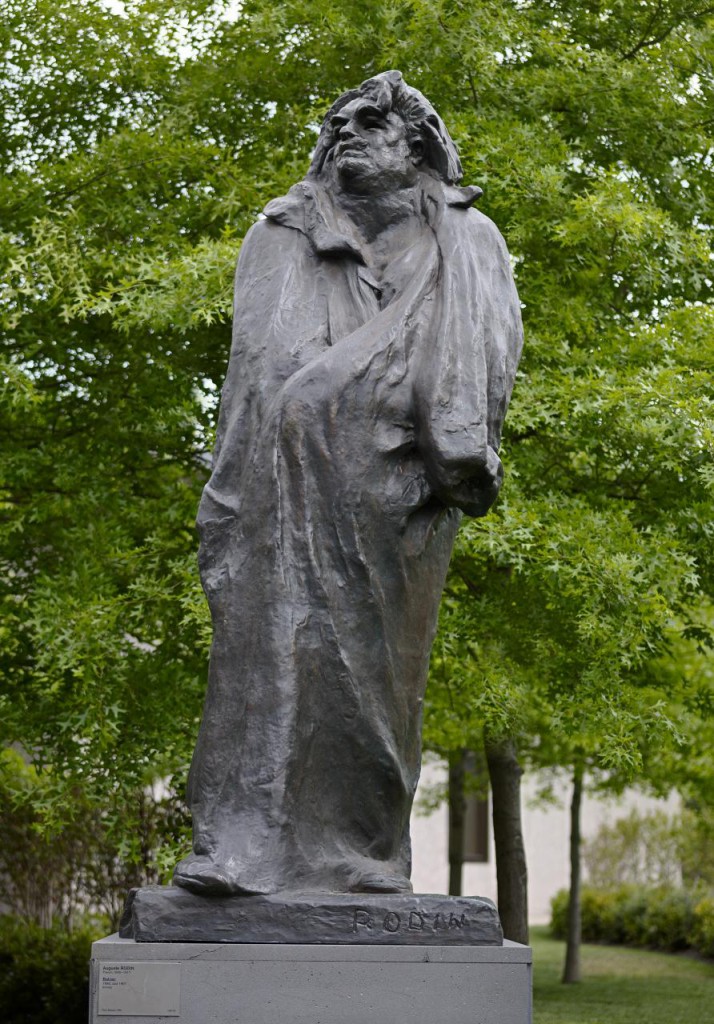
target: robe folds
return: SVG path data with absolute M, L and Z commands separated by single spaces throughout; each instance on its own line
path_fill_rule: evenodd
M 421 203 L 424 226 L 419 240 L 403 255 L 398 289 L 371 276 L 353 232 L 319 181 L 307 179 L 269 205 L 244 240 L 236 274 L 233 344 L 221 405 L 214 468 L 199 508 L 201 576 L 212 614 L 214 632 L 206 703 L 188 786 L 194 825 L 194 855 L 176 869 L 179 885 L 206 864 L 216 864 L 226 892 L 404 890 L 410 871 L 409 816 L 419 773 L 422 704 L 440 597 L 461 512 L 484 515 L 500 487 L 499 437 L 522 343 L 520 309 L 503 240 L 490 220 L 469 207 L 477 190 L 443 186 L 424 175 Z

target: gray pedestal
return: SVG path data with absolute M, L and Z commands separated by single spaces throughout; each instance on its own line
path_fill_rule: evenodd
M 189 943 L 141 943 L 112 936 L 92 944 L 90 1024 L 99 1024 L 112 1018 L 120 1024 L 168 1024 L 172 1020 L 192 1024 L 373 1024 L 531 1024 L 531 949 L 508 941 L 502 946 L 403 946 Z
M 150 886 L 131 891 L 118 934 L 123 938 L 132 938 L 140 942 L 261 943 L 297 944 L 436 945 L 502 945 L 503 933 L 494 902 L 480 897 L 458 897 L 428 894 L 304 893 L 285 893 L 263 896 L 230 897 L 200 896 L 174 886 Z

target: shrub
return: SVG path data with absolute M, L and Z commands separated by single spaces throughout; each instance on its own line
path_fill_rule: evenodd
M 624 917 L 626 904 L 631 901 L 637 890 L 630 886 L 622 886 L 613 890 L 601 890 L 584 886 L 581 892 L 581 925 L 583 941 L 590 942 L 622 943 L 626 941 Z M 566 938 L 569 892 L 563 888 L 551 900 L 551 932 L 555 938 Z
M 682 889 L 668 890 L 659 889 L 646 892 L 646 908 L 644 918 L 644 944 L 660 949 L 670 951 L 682 950 L 689 947 L 693 920 L 692 900 L 689 894 Z
M 610 824 L 602 824 L 596 834 L 583 842 L 583 866 L 590 885 L 598 889 L 613 889 L 622 885 L 658 886 L 665 885 L 679 885 L 681 881 L 680 851 L 682 828 L 681 819 L 672 817 L 661 811 L 642 814 L 635 810 L 626 817 L 621 818 Z
M 631 886 L 622 886 L 611 890 L 600 890 L 584 887 L 581 894 L 581 924 L 583 941 L 590 942 L 622 943 L 670 951 L 682 950 L 694 945 L 703 952 L 707 952 L 707 943 L 714 943 L 714 900 L 703 899 L 694 911 L 692 896 L 684 890 L 667 888 L 649 889 Z M 555 938 L 565 938 L 569 900 L 567 890 L 560 890 L 553 899 L 551 905 L 551 931 Z
M 98 936 L 86 927 L 69 933 L 56 926 L 48 930 L 5 914 L 0 917 L 0 1020 L 5 1024 L 77 1024 L 87 1019 L 91 944 Z
M 57 783 L 50 771 L 41 772 L 11 747 L 0 751 L 0 880 L 0 904 L 9 913 L 49 929 L 55 921 L 62 923 L 94 906 L 111 919 L 111 930 L 116 929 L 129 889 L 159 881 L 166 861 L 170 862 L 189 825 L 185 807 L 175 790 L 148 785 L 131 791 L 117 790 L 116 803 L 106 802 L 98 808 L 78 788 L 71 793 L 71 819 L 49 828 L 46 811 L 55 805 Z
M 690 935 L 692 944 L 698 951 L 707 956 L 714 957 L 714 897 L 705 897 L 697 903 L 693 910 L 691 931 Z
M 692 804 L 673 816 L 661 811 L 641 813 L 636 810 L 610 824 L 602 824 L 597 832 L 583 843 L 583 866 L 589 886 L 601 890 L 612 890 L 624 884 L 641 886 L 648 889 L 682 885 L 689 890 L 699 887 L 714 888 L 714 808 Z
M 616 943 L 624 941 L 623 920 L 622 907 L 632 893 L 630 887 L 624 886 L 612 891 L 604 891 L 591 888 L 584 888 L 581 897 L 583 941 Z
M 620 909 L 622 932 L 622 943 L 642 946 L 647 945 L 647 933 L 646 922 L 648 907 L 648 891 L 640 887 L 632 887 L 625 895 L 624 890 Z
M 551 898 L 551 908 L 550 931 L 552 936 L 557 939 L 565 940 L 567 932 L 567 917 L 569 902 L 569 894 L 567 889 L 561 889 Z
M 714 891 L 714 807 L 693 804 L 682 811 L 682 826 L 678 840 L 678 854 L 681 864 L 685 887 L 690 890 L 700 888 Z

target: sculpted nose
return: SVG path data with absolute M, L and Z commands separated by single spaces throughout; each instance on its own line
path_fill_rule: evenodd
M 346 139 L 355 137 L 357 133 L 354 123 L 354 121 L 349 121 L 342 125 L 338 134 L 341 139 Z

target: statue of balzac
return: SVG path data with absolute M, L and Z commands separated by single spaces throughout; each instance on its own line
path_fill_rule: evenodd
M 492 505 L 502 481 L 498 442 L 522 344 L 520 309 L 505 245 L 494 223 L 471 207 L 481 189 L 458 186 L 462 171 L 455 145 L 430 102 L 391 70 L 340 96 L 325 118 L 308 175 L 283 197 L 270 202 L 243 242 L 237 269 L 232 352 L 221 402 L 214 465 L 199 508 L 200 566 L 214 629 L 207 697 L 188 785 L 194 825 L 194 852 L 177 866 L 173 883 L 208 896 L 292 892 L 397 893 L 411 889 L 409 819 L 419 772 L 422 704 L 440 597 L 461 513 L 482 517 Z

